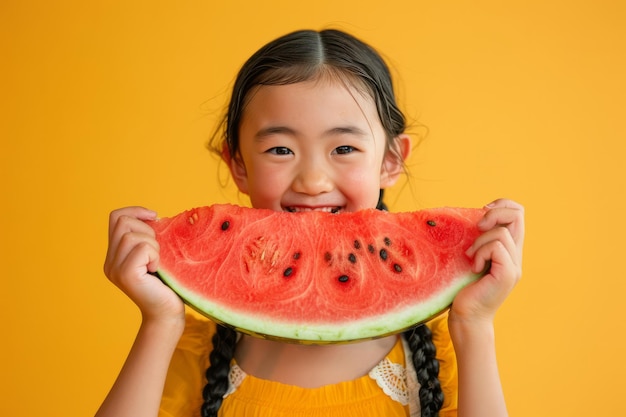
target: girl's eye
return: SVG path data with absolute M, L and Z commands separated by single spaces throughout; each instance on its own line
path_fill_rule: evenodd
M 279 155 L 288 155 L 293 153 L 289 148 L 285 147 L 274 147 L 272 148 L 267 150 L 267 152 L 272 154 Z
M 340 154 L 348 154 L 355 151 L 357 149 L 352 146 L 344 145 L 346 146 L 340 146 L 335 149 L 335 153 Z

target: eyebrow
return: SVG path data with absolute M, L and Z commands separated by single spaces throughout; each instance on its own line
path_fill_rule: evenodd
M 353 125 L 347 125 L 345 126 L 339 126 L 331 129 L 324 134 L 326 135 L 343 134 L 347 134 L 364 137 L 370 134 L 370 132 L 365 131 L 358 127 Z
M 295 135 L 296 131 L 286 126 L 270 126 L 261 129 L 255 134 L 255 138 L 260 139 L 276 134 L 280 134 Z
M 323 136 L 330 136 L 343 134 L 347 134 L 364 138 L 368 136 L 370 132 L 367 132 L 357 126 L 351 125 L 346 125 L 344 126 L 338 126 L 323 132 Z M 277 134 L 284 134 L 293 136 L 297 135 L 297 131 L 287 126 L 278 125 L 276 126 L 271 126 L 260 129 L 255 135 L 255 139 L 261 140 L 269 136 Z

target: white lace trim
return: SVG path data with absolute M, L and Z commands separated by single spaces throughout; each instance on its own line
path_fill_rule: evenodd
M 235 392 L 236 390 L 241 384 L 247 375 L 237 364 L 233 363 L 230 368 L 228 377 L 229 381 L 229 386 L 227 392 L 223 396 L 224 399 L 229 395 Z
M 369 376 L 376 381 L 378 385 L 383 391 L 387 395 L 394 400 L 406 406 L 409 402 L 409 395 L 406 377 L 406 370 L 403 365 L 391 362 L 388 358 L 385 358 L 369 372 Z

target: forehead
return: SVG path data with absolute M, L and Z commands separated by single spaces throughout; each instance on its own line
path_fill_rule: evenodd
M 327 121 L 337 121 L 343 119 L 350 119 L 354 121 L 361 119 L 372 127 L 380 124 L 377 110 L 373 98 L 367 93 L 363 87 L 336 77 L 319 77 L 313 80 L 281 85 L 258 85 L 250 93 L 243 110 L 242 124 L 251 119 L 285 118 L 289 121 L 295 122 L 299 120 L 321 118 L 320 122 Z

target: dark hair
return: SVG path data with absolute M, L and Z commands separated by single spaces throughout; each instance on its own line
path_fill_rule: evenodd
M 391 75 L 388 67 L 380 55 L 370 46 L 345 32 L 334 30 L 302 30 L 285 35 L 265 45 L 249 58 L 238 73 L 226 115 L 223 120 L 221 130 L 216 132 L 211 145 L 216 152 L 221 153 L 224 142 L 233 158 L 239 153 L 239 125 L 246 105 L 254 88 L 260 85 L 283 85 L 313 80 L 323 77 L 333 77 L 369 95 L 374 100 L 381 123 L 386 135 L 387 150 L 396 151 L 391 145 L 394 138 L 405 131 L 406 121 L 396 102 Z M 436 416 L 443 403 L 443 395 L 438 378 L 439 364 L 435 356 L 436 351 L 430 330 L 424 324 L 404 334 L 408 342 L 420 385 L 419 397 L 422 417 Z M 203 391 L 204 402 L 202 409 L 202 417 L 216 416 L 228 387 L 228 375 L 236 341 L 235 331 L 218 324 L 218 329 L 213 338 L 213 350 L 210 355 L 210 365 L 206 373 L 208 382 Z M 383 194 L 382 190 L 377 208 L 386 209 L 382 200 Z
M 387 149 L 395 150 L 390 147 L 392 139 L 406 130 L 406 120 L 396 102 L 390 70 L 380 55 L 369 45 L 342 31 L 329 29 L 320 31 L 304 30 L 289 33 L 267 44 L 251 56 L 241 68 L 235 81 L 226 114 L 221 124 L 221 128 L 215 131 L 210 147 L 220 155 L 225 142 L 232 157 L 238 156 L 239 148 L 239 125 L 246 105 L 254 88 L 261 85 L 284 85 L 313 80 L 323 77 L 333 77 L 366 93 L 374 100 L 381 123 L 387 137 Z
M 407 341 L 409 346 L 414 367 L 417 375 L 417 379 L 420 385 L 419 396 L 422 417 L 436 417 L 442 406 L 444 398 L 438 377 L 439 371 L 439 362 L 436 356 L 436 347 L 432 340 L 432 332 L 424 323 L 411 330 L 406 332 L 402 335 Z
M 218 411 L 221 406 L 224 394 L 228 391 L 229 381 L 230 363 L 233 358 L 236 342 L 236 332 L 230 328 L 217 324 L 217 330 L 212 339 L 213 349 L 209 356 L 210 361 L 210 365 L 206 372 L 207 383 L 203 390 L 203 397 L 204 401 L 201 410 L 202 417 L 217 416 Z

